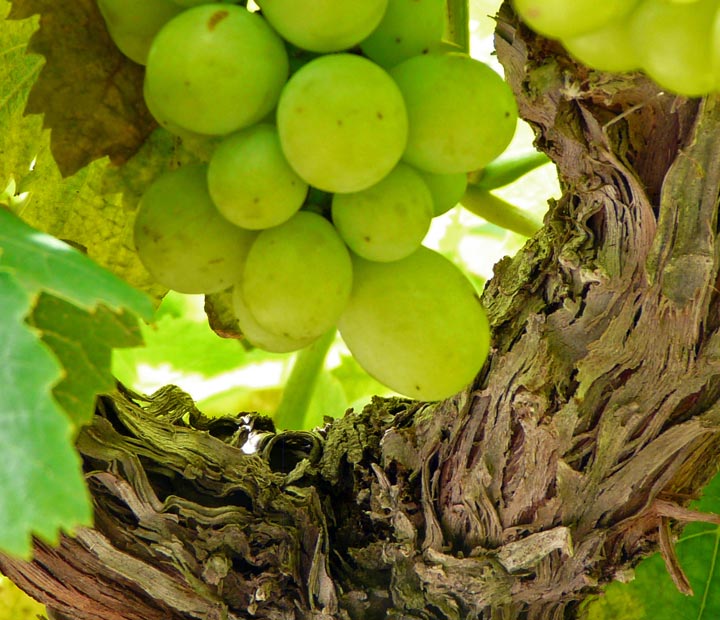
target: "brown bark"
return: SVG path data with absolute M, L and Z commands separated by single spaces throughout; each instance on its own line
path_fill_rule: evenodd
M 516 257 L 501 260 L 483 296 L 494 330 L 492 355 L 473 387 L 452 400 L 434 404 L 378 400 L 315 433 L 274 434 L 264 418 L 202 420 L 187 399 L 170 389 L 148 402 L 122 393 L 101 400 L 96 421 L 78 439 L 96 509 L 95 529 L 82 529 L 55 550 L 38 541 L 33 563 L 0 558 L 0 569 L 33 595 L 68 617 L 84 620 L 223 618 L 312 619 L 574 619 L 580 602 L 611 580 L 622 578 L 647 554 L 660 548 L 679 588 L 689 588 L 673 554 L 673 536 L 680 524 L 705 517 L 684 508 L 714 473 L 720 452 L 720 250 L 718 220 L 720 177 L 720 106 L 716 96 L 697 101 L 665 94 L 641 75 L 618 76 L 592 72 L 568 60 L 561 48 L 520 28 L 506 5 L 499 19 L 497 49 L 524 116 L 537 129 L 537 144 L 557 162 L 564 194 L 551 208 L 543 228 Z M 252 438 L 260 452 L 249 456 L 240 448 Z

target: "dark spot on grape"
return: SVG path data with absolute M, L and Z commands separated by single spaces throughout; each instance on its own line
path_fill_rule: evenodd
M 253 200 L 253 204 L 258 204 L 260 201 L 259 197 L 254 197 Z
M 369 236 L 365 236 L 363 237 L 364 241 L 369 242 L 371 241 L 371 237 Z
M 208 21 L 208 30 L 212 31 L 216 28 L 217 24 L 229 16 L 229 11 L 225 10 L 221 10 L 216 12 L 212 15 Z
M 510 114 L 507 110 L 505 113 L 505 117 L 507 118 L 511 115 Z
M 341 119 L 337 119 L 336 124 L 337 122 L 337 126 L 341 126 L 343 125 L 343 121 Z
M 420 391 L 421 387 L 417 385 L 415 386 L 416 390 Z
M 425 48 L 421 51 L 421 54 L 428 54 L 430 50 L 427 47 Z
M 384 117 L 382 113 L 383 112 L 378 111 L 376 114 L 377 118 L 380 120 L 382 120 Z
M 395 37 L 395 42 L 399 44 L 401 43 L 402 39 L 401 37 Z

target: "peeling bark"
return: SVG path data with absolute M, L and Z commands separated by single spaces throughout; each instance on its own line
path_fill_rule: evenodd
M 659 548 L 679 589 L 690 589 L 674 556 L 673 539 L 686 521 L 718 519 L 685 508 L 716 471 L 720 447 L 720 249 L 718 223 L 720 172 L 720 102 L 716 96 L 696 101 L 663 93 L 643 76 L 595 73 L 572 62 L 559 47 L 522 29 L 507 5 L 498 17 L 497 50 L 524 117 L 537 131 L 537 143 L 558 165 L 564 197 L 552 204 L 543 229 L 514 257 L 501 260 L 483 295 L 494 333 L 492 356 L 472 387 L 451 400 L 433 404 L 377 399 L 362 412 L 351 412 L 314 433 L 276 433 L 264 417 L 204 419 L 185 396 L 170 387 L 149 400 L 123 391 L 101 398 L 96 419 L 78 438 L 95 504 L 96 523 L 53 549 L 38 540 L 32 564 L 0 557 L 0 570 L 57 612 L 79 620 L 225 619 L 402 620 L 556 620 L 576 617 L 580 602 L 614 579 L 626 580 L 640 559 Z M 242 450 L 251 443 L 259 449 L 254 455 Z

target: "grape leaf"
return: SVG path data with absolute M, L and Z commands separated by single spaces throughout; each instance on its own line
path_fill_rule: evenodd
M 44 127 L 50 128 L 52 153 L 63 176 L 72 175 L 91 162 L 107 155 L 115 165 L 126 162 L 139 148 L 157 125 L 144 104 L 142 93 L 143 68 L 123 56 L 111 41 L 94 0 L 77 0 L 71 3 L 60 3 L 53 0 L 12 0 L 12 7 L 7 20 L 23 20 L 35 14 L 40 14 L 40 27 L 29 40 L 28 51 L 45 57 L 45 62 L 29 94 L 25 114 L 43 114 Z M 6 20 L 2 28 L 12 30 L 12 24 Z
M 41 294 L 29 320 L 30 324 L 42 333 L 42 341 L 50 348 L 65 370 L 65 376 L 53 388 L 53 396 L 77 428 L 91 421 L 97 394 L 111 391 L 115 388 L 116 380 L 111 371 L 113 348 L 139 346 L 142 340 L 136 318 L 130 312 L 114 313 L 101 305 L 91 313 L 63 300 L 46 294 Z
M 58 540 L 58 530 L 91 523 L 92 510 L 83 479 L 79 458 L 73 447 L 73 439 L 79 425 L 91 418 L 96 394 L 115 386 L 110 371 L 110 347 L 140 344 L 139 329 L 131 312 L 149 320 L 154 312 L 150 299 L 98 266 L 77 250 L 32 228 L 0 207 L 0 324 L 0 386 L 0 451 L 5 461 L 0 471 L 0 550 L 27 558 L 31 551 L 31 532 L 53 543 Z
M 720 545 L 720 526 L 704 523 L 696 523 L 686 526 L 677 542 L 676 549 L 680 564 L 694 591 L 694 596 L 688 597 L 679 592 L 668 574 L 661 556 L 656 554 L 643 561 L 636 569 L 635 579 L 628 584 L 613 583 L 606 590 L 605 595 L 589 604 L 584 617 L 588 620 L 641 620 L 645 619 L 662 620 L 714 620 L 720 617 L 720 569 L 718 565 Z M 705 490 L 702 499 L 694 504 L 693 508 L 702 512 L 720 513 L 720 475 L 715 477 Z
M 78 251 L 48 235 L 38 232 L 4 209 L 0 208 L 0 266 L 15 271 L 26 288 L 32 292 L 42 290 L 87 309 L 91 309 L 100 302 L 115 310 L 126 308 L 147 320 L 152 319 L 153 307 L 147 296 L 129 286 L 110 273 L 99 267 Z
M 32 296 L 13 274 L 0 264 L 0 340 L 3 344 L 0 355 L 0 451 L 3 455 L 3 466 L 0 473 L 0 549 L 13 555 L 28 557 L 31 552 L 31 532 L 53 543 L 57 541 L 59 528 L 70 530 L 78 524 L 90 524 L 92 516 L 91 505 L 81 472 L 80 460 L 72 445 L 72 426 L 51 396 L 50 389 L 61 376 L 61 366 L 22 321 L 31 309 Z
M 29 91 L 40 72 L 43 62 L 41 57 L 24 53 L 27 42 L 37 27 L 37 19 L 33 18 L 15 22 L 7 28 L 8 21 L 0 21 L 0 96 L 0 154 L 0 192 L 11 175 L 19 180 L 30 171 L 31 162 L 42 147 L 42 118 L 38 116 L 24 116 L 24 109 Z M 0 20 L 4 20 L 10 8 L 10 4 L 4 0 L 0 0 Z

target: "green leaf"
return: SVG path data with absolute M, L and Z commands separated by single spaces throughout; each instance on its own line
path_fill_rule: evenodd
M 112 312 L 100 305 L 94 312 L 89 312 L 60 299 L 43 293 L 33 311 L 30 323 L 41 332 L 43 341 L 53 352 L 65 370 L 64 377 L 53 389 L 54 398 L 60 404 L 76 427 L 91 422 L 97 394 L 109 392 L 115 388 L 116 380 L 111 371 L 112 349 L 116 347 L 128 347 L 141 345 L 142 340 L 136 318 L 127 311 L 120 314 Z
M 28 94 L 42 67 L 43 61 L 40 56 L 26 54 L 26 44 L 37 28 L 38 18 L 32 18 L 13 22 L 0 21 L 0 112 L 0 172 L 0 188 L 4 189 L 5 184 L 13 174 L 18 181 L 30 171 L 31 162 L 42 147 L 43 139 L 42 118 L 38 116 L 25 116 L 24 111 Z M 10 3 L 4 0 L 0 0 L 0 20 L 4 20 L 10 10 Z
M 656 554 L 645 560 L 637 567 L 634 581 L 627 584 L 613 583 L 607 588 L 604 596 L 590 603 L 586 610 L 585 620 L 714 620 L 720 617 L 720 527 L 705 523 L 693 523 L 684 529 L 676 544 L 676 550 L 681 566 L 693 589 L 695 596 L 687 597 L 679 592 L 668 574 L 661 556 Z M 702 499 L 694 504 L 693 509 L 703 512 L 720 513 L 720 476 L 716 476 L 704 492 Z M 617 612 L 623 609 L 628 610 L 624 615 Z
M 62 368 L 23 321 L 32 304 L 32 296 L 13 274 L 0 264 L 0 340 L 3 344 L 0 355 L 0 451 L 3 455 L 3 466 L 0 471 L 0 549 L 10 554 L 28 558 L 31 552 L 31 532 L 52 543 L 57 543 L 59 528 L 71 530 L 78 525 L 89 525 L 92 520 L 92 511 L 88 493 L 84 484 L 79 457 L 72 447 L 73 427 L 51 396 L 50 388 L 62 377 Z
M 100 302 L 113 309 L 119 310 L 126 308 L 147 320 L 152 318 L 153 308 L 149 298 L 94 263 L 81 253 L 66 244 L 48 235 L 38 232 L 4 209 L 0 208 L 0 266 L 14 271 L 19 281 L 31 292 L 44 291 L 87 309 L 93 309 Z
M 79 425 L 91 419 L 97 393 L 114 389 L 114 380 L 110 372 L 111 347 L 135 345 L 140 343 L 137 321 L 131 312 L 148 319 L 152 317 L 153 307 L 149 298 L 98 266 L 80 252 L 50 236 L 35 230 L 4 209 L 0 208 L 0 325 L 0 386 L 0 451 L 4 458 L 0 477 L 0 550 L 27 558 L 31 551 L 31 532 L 54 543 L 60 529 L 71 530 L 78 525 L 91 524 L 92 510 L 83 478 L 80 460 L 73 446 L 73 439 Z
M 212 332 L 203 314 L 193 314 L 191 297 L 172 292 L 165 297 L 156 314 L 156 318 L 152 326 L 142 325 L 141 329 L 145 347 L 118 350 L 114 352 L 115 375 L 126 384 L 133 385 L 137 380 L 137 367 L 144 366 L 158 367 L 169 365 L 175 371 L 187 374 L 200 374 L 206 377 L 215 376 L 251 362 L 257 362 L 267 359 L 282 359 L 277 355 L 257 350 L 247 351 L 239 340 L 220 338 Z

